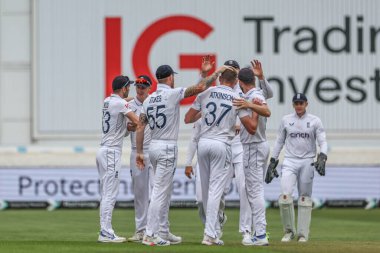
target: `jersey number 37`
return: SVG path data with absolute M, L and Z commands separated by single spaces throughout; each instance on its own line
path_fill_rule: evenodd
M 211 126 L 215 121 L 216 119 L 216 126 L 220 126 L 219 125 L 223 119 L 232 108 L 232 107 L 233 106 L 222 103 L 221 102 L 220 107 L 222 107 L 222 110 L 219 115 L 216 115 L 217 107 L 216 103 L 212 102 L 209 102 L 206 106 L 207 110 L 208 108 L 208 113 L 206 114 L 205 121 L 208 126 Z

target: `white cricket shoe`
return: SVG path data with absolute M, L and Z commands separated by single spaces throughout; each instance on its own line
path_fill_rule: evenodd
M 222 238 L 223 234 L 223 230 L 219 230 L 221 231 L 215 231 L 217 232 L 217 236 L 220 240 Z
M 98 242 L 107 243 L 122 243 L 126 241 L 126 238 L 117 236 L 115 233 L 109 233 L 103 230 L 101 231 L 100 232 L 98 238 Z
M 169 246 L 170 244 L 170 242 L 165 240 L 158 236 L 152 236 L 144 235 L 142 242 L 142 244 L 150 246 Z
M 305 243 L 307 242 L 307 239 L 305 237 L 301 236 L 298 238 L 298 242 Z
M 203 239 L 201 243 L 204 245 L 210 246 L 212 245 L 216 245 L 220 246 L 224 245 L 224 242 L 218 238 L 213 238 L 205 234 Z
M 252 239 L 252 235 L 248 232 L 244 232 L 243 235 L 242 244 L 246 246 L 252 246 L 254 245 Z
M 144 231 L 139 231 L 141 232 L 136 232 L 132 237 L 128 238 L 128 241 L 133 242 L 138 242 L 136 243 L 142 242 L 144 235 Z
M 268 236 L 266 234 L 262 236 L 254 236 L 252 240 L 253 242 L 253 246 L 269 246 Z
M 182 237 L 178 236 L 175 235 L 169 232 L 168 234 L 162 234 L 161 232 L 160 237 L 163 239 L 170 242 L 170 244 L 178 244 L 182 242 Z
M 281 242 L 290 242 L 294 237 L 294 236 L 293 232 L 289 232 L 285 233 L 281 240 Z

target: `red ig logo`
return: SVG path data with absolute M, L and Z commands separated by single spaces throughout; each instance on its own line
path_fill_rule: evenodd
M 151 49 L 156 41 L 162 36 L 174 31 L 186 31 L 196 35 L 202 39 L 204 39 L 213 31 L 212 27 L 200 19 L 189 16 L 169 16 L 156 21 L 145 29 L 138 38 L 133 49 L 132 58 L 133 71 L 135 76 L 146 74 L 152 77 L 156 77 L 149 68 L 149 60 Z M 111 83 L 114 76 L 122 73 L 121 66 L 121 17 L 115 17 L 111 18 L 105 18 L 105 61 L 106 86 L 105 95 L 110 94 L 112 91 Z M 199 69 L 202 56 L 206 54 L 179 54 L 179 69 Z M 188 98 L 183 100 L 181 104 L 191 104 L 195 98 Z M 151 91 L 156 90 L 157 82 L 155 79 Z M 216 54 L 211 54 L 215 62 L 216 60 Z

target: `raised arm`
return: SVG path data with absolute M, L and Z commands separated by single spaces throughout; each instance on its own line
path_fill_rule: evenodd
M 265 79 L 262 67 L 261 62 L 257 60 L 253 60 L 252 62 L 251 60 L 252 69 L 254 73 L 254 75 L 258 77 L 259 81 L 259 87 L 261 88 L 265 99 L 269 99 L 273 97 L 273 91 L 267 80 Z
M 198 84 L 190 86 L 191 87 L 186 88 L 184 95 L 184 98 L 196 95 L 200 93 L 209 88 L 212 84 L 219 76 L 222 73 L 227 69 L 229 69 L 233 71 L 237 71 L 235 69 L 229 66 L 224 66 L 224 65 L 219 68 L 211 75 L 207 77 L 202 79 Z
M 215 65 L 215 61 L 211 62 L 211 56 L 209 55 L 205 55 L 207 56 L 202 57 L 201 73 L 200 73 L 202 78 L 206 78 L 209 72 L 213 67 Z
M 269 99 L 273 97 L 273 91 L 268 81 L 265 78 L 262 80 L 259 79 L 259 85 L 262 91 L 265 98 L 265 99 Z

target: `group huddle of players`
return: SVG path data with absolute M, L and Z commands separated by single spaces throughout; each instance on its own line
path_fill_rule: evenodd
M 283 242 L 287 242 L 296 237 L 299 242 L 308 242 L 312 206 L 311 195 L 315 167 L 320 175 L 324 175 L 327 147 L 324 129 L 319 118 L 306 112 L 308 103 L 305 94 L 296 93 L 293 98 L 294 113 L 284 116 L 281 122 L 276 143 L 267 168 L 270 150 L 266 137 L 266 122 L 271 113 L 266 101 L 273 97 L 273 92 L 264 75 L 261 63 L 257 60 L 251 61 L 251 66 L 242 69 L 235 60 L 228 60 L 213 73 L 209 75 L 214 63 L 210 61 L 210 56 L 205 56 L 202 61 L 200 80 L 196 85 L 174 88 L 176 72 L 168 65 L 162 65 L 156 69 L 157 90 L 149 95 L 152 82 L 150 76 L 142 75 L 132 82 L 127 76 L 117 76 L 113 81 L 113 94 L 104 100 L 103 111 L 103 132 L 101 146 L 96 157 L 101 185 L 100 224 L 99 242 L 123 242 L 128 239 L 116 235 L 111 225 L 113 209 L 118 191 L 123 138 L 130 133 L 132 150 L 130 163 L 134 194 L 136 231 L 134 235 L 127 240 L 148 245 L 165 246 L 182 243 L 182 238 L 171 233 L 168 217 L 175 170 L 177 165 L 178 150 L 177 145 L 180 115 L 180 100 L 192 96 L 197 96 L 194 102 L 185 115 L 185 124 L 194 123 L 194 130 L 188 151 L 185 174 L 189 177 L 194 173 L 192 165 L 193 156 L 197 150 L 196 180 L 198 209 L 204 228 L 202 245 L 222 245 L 223 226 L 227 218 L 224 212 L 224 196 L 234 176 L 236 180 L 240 197 L 240 214 L 239 231 L 243 237 L 242 244 L 248 246 L 269 246 L 266 228 L 266 221 L 264 193 L 264 181 L 269 184 L 278 174 L 276 168 L 280 152 L 285 144 L 285 154 L 281 172 L 281 191 L 279 199 L 280 212 L 284 230 Z M 293 201 L 293 189 L 298 185 L 298 222 L 296 231 Z M 136 97 L 128 101 L 129 88 L 134 82 L 136 89 Z M 320 148 L 317 162 L 313 162 L 316 155 L 316 139 Z M 215 86 L 211 86 L 215 81 L 219 83 Z

